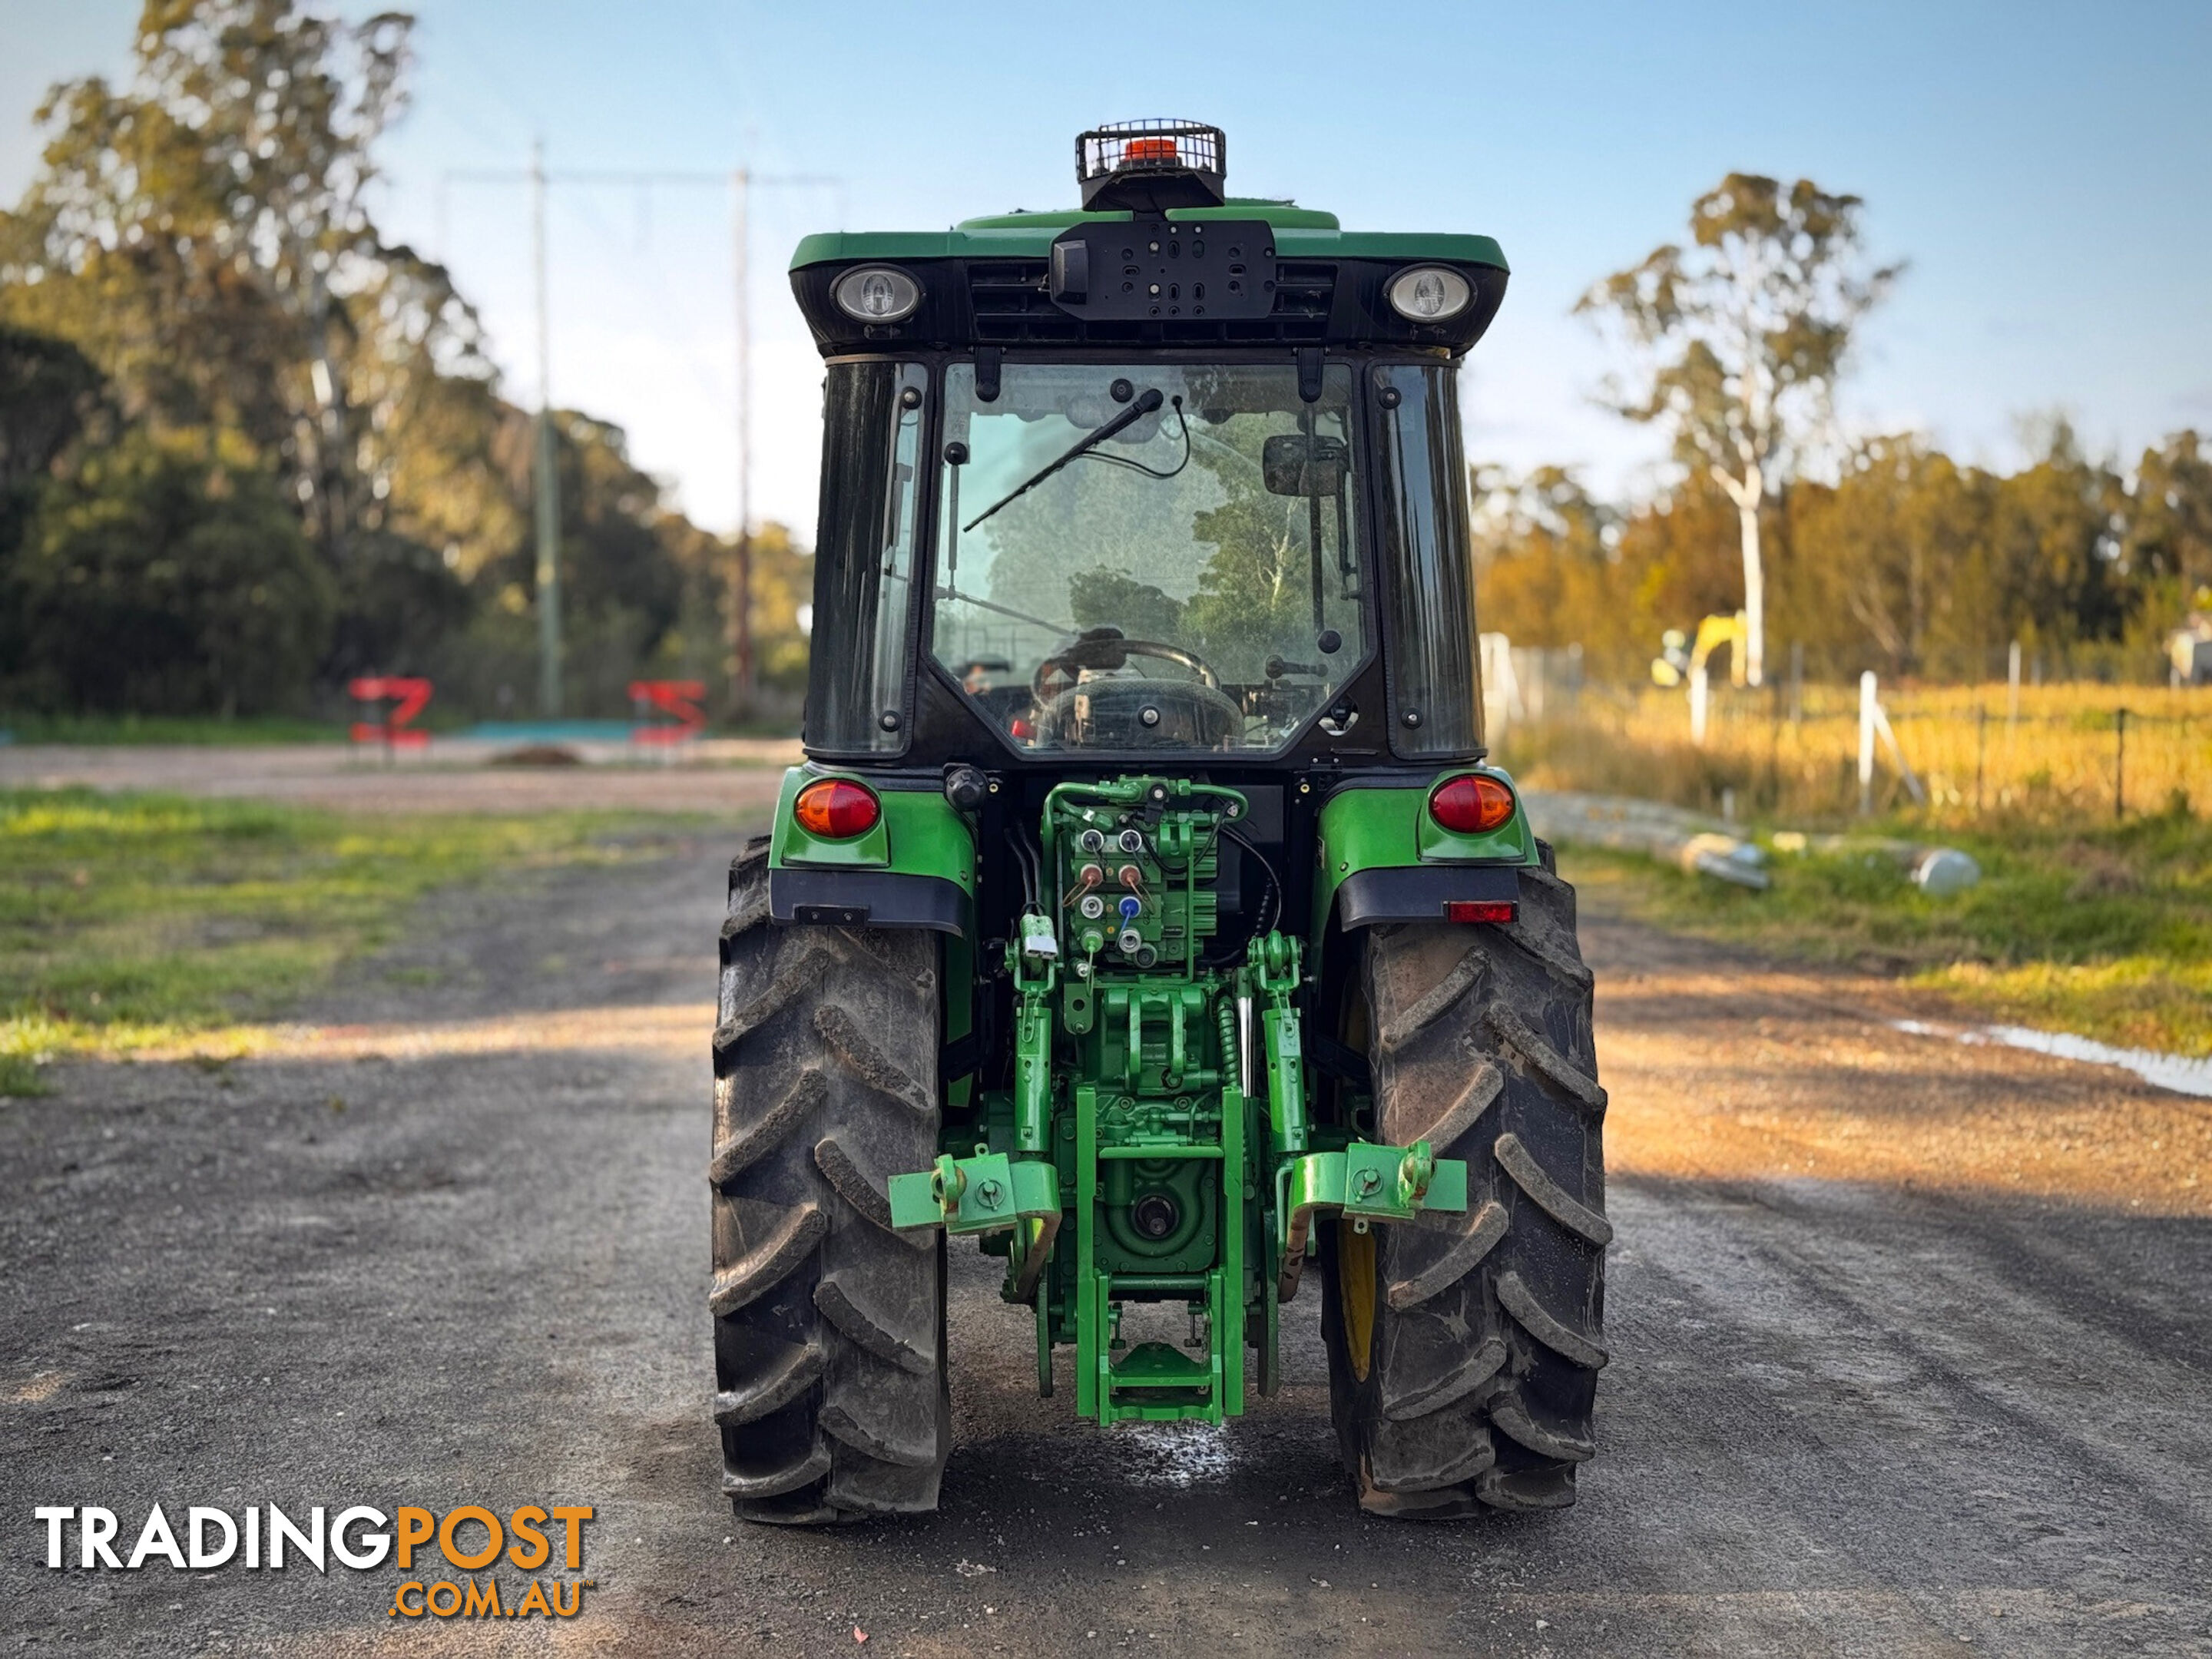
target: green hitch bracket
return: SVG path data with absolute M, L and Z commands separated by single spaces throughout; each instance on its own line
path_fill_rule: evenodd
M 1047 1161 L 1027 1159 L 1018 1161 L 1003 1153 L 991 1153 L 979 1145 L 975 1155 L 961 1160 L 942 1153 L 932 1170 L 894 1176 L 886 1185 L 893 1227 L 903 1230 L 941 1224 L 952 1236 L 981 1235 L 1014 1230 L 1021 1248 L 1010 1253 L 1009 1276 L 1003 1295 L 1016 1304 L 1032 1301 L 1055 1243 L 1063 1215 L 1057 1167 Z
M 1463 1160 L 1435 1158 L 1426 1140 L 1404 1148 L 1353 1141 L 1342 1152 L 1316 1152 L 1285 1162 L 1277 1171 L 1279 1224 L 1282 1228 L 1277 1277 L 1278 1301 L 1287 1302 L 1296 1294 L 1310 1243 L 1314 1218 L 1323 1212 L 1340 1212 L 1362 1231 L 1376 1222 L 1404 1223 L 1425 1211 L 1462 1212 L 1467 1209 L 1467 1167 Z
M 1014 1161 L 1007 1154 L 982 1152 L 963 1159 L 941 1154 L 932 1170 L 894 1176 L 887 1185 L 893 1227 L 901 1230 L 942 1224 L 951 1236 L 979 1235 L 1015 1227 L 1024 1218 L 1057 1218 L 1061 1211 L 1058 1173 L 1052 1163 L 1033 1160 Z

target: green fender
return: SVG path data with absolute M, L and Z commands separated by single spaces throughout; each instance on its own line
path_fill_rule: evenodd
M 955 883 L 972 902 L 975 890 L 975 850 L 972 829 L 938 789 L 893 789 L 860 772 L 809 763 L 787 769 L 780 791 L 772 831 L 770 867 L 889 872 L 938 878 Z M 862 784 L 878 794 L 884 811 L 876 826 L 864 835 L 842 842 L 814 836 L 797 823 L 793 809 L 798 793 L 806 784 L 824 777 L 843 777 Z
M 1339 788 L 1321 809 L 1312 917 L 1316 945 L 1338 913 L 1346 884 L 1370 872 L 1411 872 L 1387 884 L 1395 893 L 1417 892 L 1425 902 L 1433 899 L 1437 919 L 1441 920 L 1443 898 L 1510 896 L 1517 892 L 1517 877 L 1504 881 L 1505 873 L 1538 862 L 1534 836 L 1509 774 L 1493 766 L 1456 766 L 1437 773 L 1425 784 L 1410 787 L 1355 785 Z M 1513 815 L 1494 830 L 1476 836 L 1455 833 L 1437 823 L 1425 809 L 1430 793 L 1445 780 L 1474 773 L 1486 774 L 1515 789 Z M 1389 915 L 1389 920 L 1419 919 L 1411 912 Z

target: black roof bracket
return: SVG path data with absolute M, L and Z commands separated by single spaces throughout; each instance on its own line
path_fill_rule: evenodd
M 1322 397 L 1323 386 L 1324 356 L 1322 349 L 1316 346 L 1303 346 L 1296 349 L 1299 397 L 1307 404 L 1317 403 Z
M 1254 321 L 1271 316 L 1279 279 L 1273 228 L 1266 220 L 1177 220 L 1138 214 L 1125 221 L 1085 221 L 1061 232 L 1052 244 L 1046 294 L 1055 307 L 1089 321 L 1149 322 L 1206 319 Z

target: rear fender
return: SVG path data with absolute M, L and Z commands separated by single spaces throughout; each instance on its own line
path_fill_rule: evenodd
M 784 925 L 822 924 L 891 928 L 921 928 L 967 937 L 972 927 L 975 860 L 973 830 L 936 787 L 907 787 L 861 773 L 809 763 L 786 771 L 771 834 L 769 899 L 771 920 Z M 860 836 L 836 842 L 814 836 L 798 823 L 793 808 L 800 788 L 823 776 L 848 778 L 875 792 L 883 809 L 876 826 Z
M 1448 769 L 1419 787 L 1352 785 L 1338 790 L 1321 809 L 1313 919 L 1316 948 L 1334 923 L 1345 930 L 1395 922 L 1447 921 L 1451 903 L 1515 902 L 1519 896 L 1519 869 L 1538 863 L 1534 837 L 1516 788 L 1511 816 L 1492 830 L 1470 836 L 1447 830 L 1430 816 L 1426 803 L 1435 787 L 1453 777 L 1481 772 L 1514 788 L 1510 775 L 1494 766 L 1462 766 Z

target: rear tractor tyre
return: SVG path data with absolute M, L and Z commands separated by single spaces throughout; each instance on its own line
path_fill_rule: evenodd
M 890 1175 L 928 1167 L 939 1148 L 939 977 L 935 942 L 928 933 L 770 924 L 767 886 L 768 842 L 756 839 L 732 866 L 728 913 L 721 932 L 720 1006 L 714 1040 L 713 1281 L 717 1421 L 723 1454 L 723 1486 L 740 1519 L 805 1525 L 934 1509 L 950 1443 L 941 1239 L 893 1231 L 885 1192 Z
M 1379 1139 L 1396 1146 L 1427 1139 L 1436 1154 L 1467 1163 L 1468 1209 L 1357 1234 L 1347 1221 L 1324 1232 L 1323 1316 L 1337 1435 L 1365 1510 L 1421 1519 L 1571 1505 L 1577 1468 L 1593 1454 L 1592 1409 L 1604 1348 L 1602 1261 L 1613 1231 L 1605 1217 L 1601 1131 L 1606 1097 L 1596 1079 L 1590 974 L 1580 961 L 1572 888 L 1557 877 L 1549 848 L 1540 843 L 1542 865 L 1522 871 L 1518 920 L 1508 927 L 1419 924 L 1372 928 L 1365 939 L 1364 1000 L 1348 1024 L 1370 1054 Z

